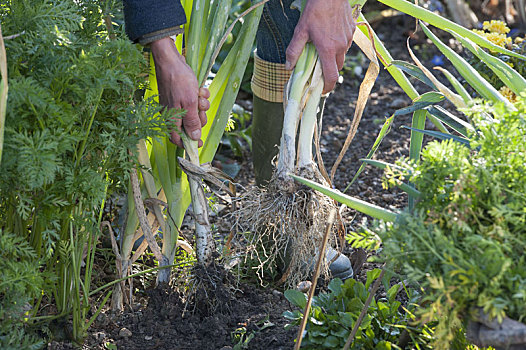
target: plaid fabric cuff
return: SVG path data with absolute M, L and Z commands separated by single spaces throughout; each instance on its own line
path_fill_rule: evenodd
M 251 87 L 254 94 L 258 97 L 266 101 L 273 102 L 282 103 L 283 101 L 284 88 L 290 77 L 292 71 L 285 70 L 285 64 L 268 62 L 258 57 L 256 51 L 254 62 L 254 70 L 251 82 Z

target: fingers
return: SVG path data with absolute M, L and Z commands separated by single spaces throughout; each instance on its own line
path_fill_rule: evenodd
M 188 136 L 192 139 L 196 141 L 201 138 L 201 121 L 199 117 L 198 110 L 198 100 L 197 96 L 193 96 L 186 99 L 186 105 L 181 106 L 187 111 L 185 116 L 183 116 L 183 123 L 184 129 Z
M 204 127 L 206 125 L 207 121 L 207 116 L 205 111 L 200 111 L 199 114 L 199 118 L 201 122 L 201 127 Z
M 338 81 L 339 73 L 338 67 L 337 60 L 335 55 L 329 52 L 325 52 L 323 56 L 320 53 L 320 58 L 324 80 L 324 86 L 322 94 L 325 94 L 333 90 L 337 81 Z M 341 62 L 342 66 L 343 66 L 343 61 Z
M 337 66 L 338 71 L 341 71 L 343 69 L 345 57 L 345 53 L 343 54 L 336 54 L 335 58 Z
M 199 97 L 206 99 L 210 98 L 210 92 L 208 88 L 205 88 L 203 87 L 199 89 Z
M 295 66 L 309 38 L 307 33 L 299 28 L 297 26 L 292 39 L 286 50 L 286 61 L 285 70 L 292 70 Z
M 178 146 L 183 148 L 184 146 L 180 136 L 181 125 L 183 125 L 186 133 L 191 139 L 198 141 L 198 147 L 202 147 L 203 143 L 200 139 L 202 134 L 201 129 L 207 122 L 206 112 L 210 107 L 210 103 L 207 98 L 209 98 L 210 94 L 209 90 L 205 88 L 200 88 L 198 96 L 200 97 L 192 96 L 188 96 L 184 99 L 182 108 L 187 111 L 182 120 L 177 120 L 175 124 L 177 129 L 171 132 L 170 140 Z
M 198 100 L 198 107 L 199 111 L 207 111 L 210 107 L 210 101 L 205 98 L 199 97 Z

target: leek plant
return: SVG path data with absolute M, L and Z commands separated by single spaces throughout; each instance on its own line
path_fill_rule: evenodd
M 150 211 L 150 226 L 155 220 L 163 233 L 161 253 L 159 264 L 165 266 L 172 264 L 178 243 L 183 244 L 178 233 L 187 209 L 192 201 L 196 225 L 197 257 L 199 264 L 208 265 L 215 250 L 208 220 L 208 205 L 202 189 L 202 180 L 193 173 L 187 176 L 178 162 L 189 164 L 183 160 L 185 150 L 179 148 L 170 142 L 167 135 L 139 142 L 142 179 L 141 183 L 142 197 L 159 200 L 167 206 L 164 212 L 158 205 Z M 260 5 L 266 1 L 252 1 L 252 7 L 241 15 L 245 17 L 236 41 L 209 85 L 211 106 L 207 113 L 208 123 L 202 130 L 203 146 L 199 151 L 196 143 L 188 139 L 183 132 L 182 137 L 191 165 L 202 171 L 201 163 L 211 162 L 216 151 L 228 121 L 251 51 L 262 10 Z M 208 82 L 209 73 L 227 33 L 231 31 L 237 19 L 225 32 L 225 28 L 230 10 L 231 0 L 203 1 L 182 1 L 189 24 L 185 28 L 185 51 L 186 61 L 195 72 L 201 86 Z M 132 191 L 129 190 L 128 200 L 129 212 L 121 246 L 121 253 L 123 260 L 121 272 L 122 276 L 126 275 L 137 254 L 132 255 L 134 242 L 144 233 L 144 229 L 138 228 L 138 219 Z M 149 89 L 145 98 L 156 97 L 157 87 L 153 59 L 150 59 Z M 167 283 L 170 277 L 170 269 L 161 269 L 157 277 L 158 283 Z M 181 52 L 184 44 L 180 35 L 175 42 Z M 117 307 L 122 306 L 122 295 L 115 299 Z
M 251 233 L 251 245 L 257 248 L 252 250 L 259 263 L 258 276 L 262 278 L 265 271 L 274 269 L 278 259 L 288 259 L 288 266 L 280 281 L 291 285 L 295 285 L 309 274 L 309 267 L 305 262 L 315 256 L 318 245 L 322 238 L 323 228 L 333 203 L 312 191 L 299 189 L 289 175 L 296 172 L 320 181 L 325 181 L 312 157 L 313 136 L 316 124 L 317 112 L 323 86 L 321 68 L 316 50 L 312 43 L 308 43 L 300 56 L 286 88 L 285 96 L 286 104 L 277 167 L 267 188 L 253 188 L 244 196 L 242 208 L 236 213 L 238 226 L 244 231 Z M 299 143 L 296 147 L 296 137 L 299 128 Z M 326 273 L 328 267 L 326 261 L 323 266 Z
M 264 188 L 253 188 L 242 198 L 243 204 L 236 214 L 236 222 L 241 231 L 251 233 L 251 256 L 258 262 L 257 271 L 258 276 L 261 280 L 266 272 L 272 272 L 280 265 L 287 265 L 279 282 L 294 285 L 308 276 L 312 267 L 306 261 L 319 254 L 324 231 L 330 211 L 336 206 L 334 202 L 305 187 L 298 187 L 290 174 L 300 175 L 329 186 L 332 180 L 325 169 L 319 150 L 319 137 L 321 129 L 317 116 L 322 96 L 323 82 L 321 66 L 315 47 L 311 43 L 307 43 L 297 62 L 285 89 L 284 108 L 284 118 L 277 165 L 270 183 Z M 370 65 L 360 89 L 358 106 L 355 111 L 353 125 L 357 127 L 364 109 L 367 98 L 373 86 L 379 71 L 379 66 L 372 41 L 367 35 L 358 32 L 354 39 L 371 61 Z M 350 1 L 356 19 L 360 12 L 362 1 Z M 322 273 L 328 274 L 328 262 L 323 258 Z M 334 235 L 330 234 L 329 244 L 336 245 Z M 317 162 L 313 159 L 313 146 L 316 146 Z M 335 228 L 331 225 L 331 232 Z

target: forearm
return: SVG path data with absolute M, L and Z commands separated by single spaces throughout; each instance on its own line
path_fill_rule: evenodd
M 186 18 L 184 10 L 179 0 L 123 0 L 125 21 L 126 25 L 126 32 L 128 36 L 132 41 L 145 45 L 149 44 L 162 38 L 178 34 L 182 32 L 181 26 L 186 23 Z

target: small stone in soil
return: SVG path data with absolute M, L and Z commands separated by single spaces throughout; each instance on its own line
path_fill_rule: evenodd
M 104 339 L 106 336 L 107 335 L 103 332 L 98 332 L 94 334 L 95 338 L 100 341 Z
M 275 297 L 277 297 L 281 298 L 283 295 L 283 293 L 277 290 L 273 290 L 272 293 Z
M 299 283 L 296 288 L 297 290 L 303 293 L 307 293 L 310 289 L 312 285 L 313 284 L 309 281 L 303 281 Z
M 128 338 L 132 336 L 132 332 L 128 329 L 126 328 L 122 328 L 119 332 L 119 336 L 122 338 Z
M 147 335 L 147 337 L 146 335 L 144 339 L 148 341 L 152 340 L 153 338 L 153 336 L 151 336 Z

